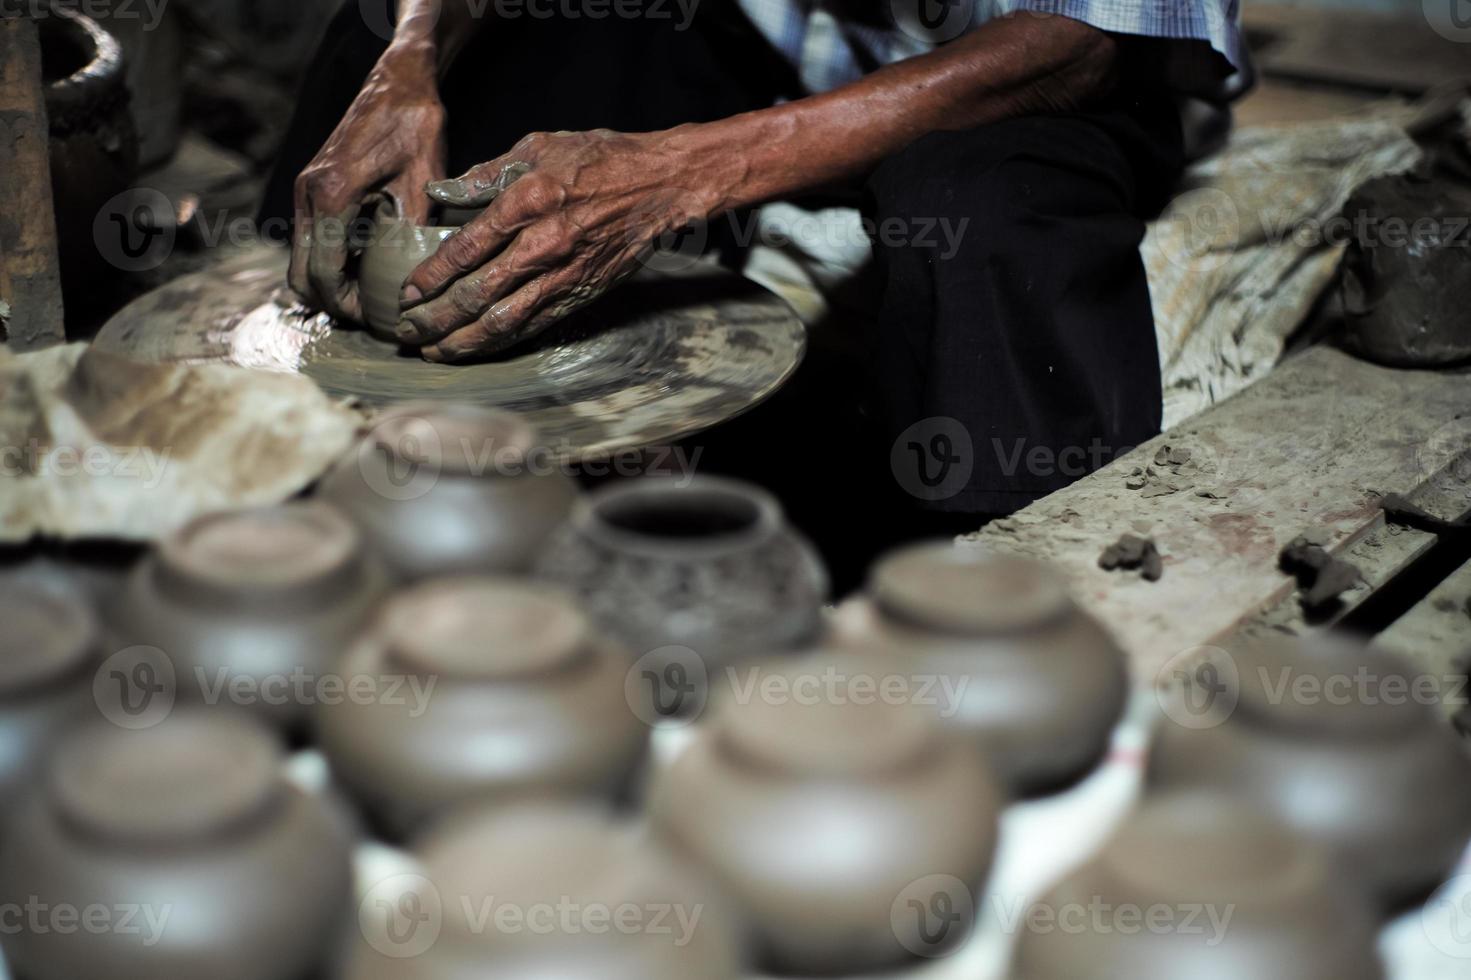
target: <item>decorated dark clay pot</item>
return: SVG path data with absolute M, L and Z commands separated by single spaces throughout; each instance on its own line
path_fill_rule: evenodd
M 822 630 L 821 607 L 829 587 L 826 573 L 812 547 L 786 524 L 777 501 L 749 483 L 699 476 L 683 485 L 673 478 L 644 478 L 612 484 L 578 501 L 569 520 L 548 544 L 536 570 L 541 576 L 571 588 L 601 627 L 620 637 L 638 656 L 669 661 L 644 663 L 657 673 L 676 663 L 689 677 L 688 683 L 703 687 L 709 674 L 744 656 L 769 656 L 810 644 Z
M 355 525 L 324 503 L 310 502 L 203 516 L 162 541 L 153 554 L 135 568 L 122 595 L 109 606 L 110 640 L 114 648 L 155 647 L 167 659 L 152 665 L 152 672 L 175 691 L 179 700 L 248 708 L 284 727 L 302 722 L 326 685 L 334 685 L 333 668 L 387 587 L 384 571 L 367 549 Z
M 78 730 L 59 745 L 0 848 L 0 901 L 39 910 L 5 940 L 5 952 L 18 974 L 32 980 L 65 980 L 101 976 L 126 980 L 291 980 L 319 964 L 350 907 L 350 842 L 340 819 L 324 803 L 284 781 L 277 745 L 269 733 L 244 713 L 178 712 L 152 728 L 128 732 L 101 720 Z M 72 910 L 79 917 L 63 929 L 56 910 Z
M 399 577 L 410 580 L 461 572 L 520 572 L 529 567 L 552 530 L 565 519 L 577 496 L 576 484 L 539 446 L 536 434 L 524 420 L 514 414 L 472 405 L 449 403 L 410 403 L 384 411 L 367 438 L 326 476 L 319 494 L 351 516 Z
M 93 611 L 78 591 L 8 577 L 0 582 L 0 824 L 4 821 L 34 779 L 35 768 L 63 730 L 95 713 L 92 685 L 100 657 L 99 629 Z
M 1106 752 L 1112 732 L 1126 705 L 1130 687 L 1125 657 L 1105 630 L 1072 601 L 1059 578 L 1046 566 L 1031 560 L 934 543 L 908 547 L 885 556 L 872 570 L 866 596 L 847 603 L 836 613 L 834 631 L 841 642 L 872 649 L 894 669 L 941 678 L 934 690 L 943 696 L 940 713 L 947 723 L 983 743 L 998 771 L 1014 792 L 1028 794 L 1054 789 L 1089 771 Z
M 624 788 L 643 757 L 650 731 L 625 701 L 624 686 L 631 660 L 620 647 L 600 637 L 567 595 L 549 587 L 499 579 L 467 577 L 426 582 L 393 596 L 380 619 L 341 664 L 346 686 L 370 693 L 324 705 L 318 717 L 320 741 L 336 776 L 390 835 L 406 835 L 453 804 L 480 797 L 500 801 L 541 796 L 612 797 Z
M 655 779 L 649 814 L 657 831 L 711 872 L 737 901 L 751 924 L 761 960 L 773 970 L 807 975 L 865 971 L 898 964 L 918 954 L 932 954 L 948 937 L 927 931 L 927 920 L 914 918 L 911 899 L 925 909 L 934 903 L 934 881 L 943 881 L 948 907 L 973 906 L 975 891 L 988 873 L 997 836 L 998 792 L 979 748 L 945 730 L 927 710 L 857 693 L 874 689 L 846 682 L 882 669 L 859 658 L 822 655 L 772 664 L 746 693 L 721 690 L 708 723 Z
M 368 885 L 367 901 L 391 914 L 398 909 L 427 911 L 438 928 L 412 930 L 385 914 L 363 917 L 363 938 L 350 959 L 345 980 L 524 980 L 535 976 L 565 980 L 732 980 L 741 975 L 738 934 L 726 904 L 708 882 L 643 834 L 595 810 L 563 805 L 458 810 L 414 849 L 421 863 L 414 874 L 398 874 Z
M 1163 796 L 1127 817 L 1122 830 L 1101 852 L 1034 903 L 1021 927 L 1011 980 L 1075 980 L 1082 977 L 1177 978 L 1264 978 L 1268 980 L 1377 980 L 1384 975 L 1376 951 L 1377 927 L 1363 896 L 1334 878 L 1327 853 L 1261 814 L 1249 804 L 1211 793 Z
M 1453 868 L 1471 836 L 1471 755 L 1419 694 L 1439 685 L 1436 678 L 1415 678 L 1411 667 L 1394 656 L 1338 638 L 1322 638 L 1295 645 L 1281 642 L 1217 652 L 1197 662 L 1187 685 L 1164 693 L 1164 712 L 1156 730 L 1147 770 L 1151 787 L 1216 787 L 1255 801 L 1303 834 L 1330 847 L 1338 861 L 1392 907 L 1427 894 Z

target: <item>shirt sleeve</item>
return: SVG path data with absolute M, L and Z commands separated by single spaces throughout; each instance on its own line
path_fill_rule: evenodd
M 1065 16 L 1088 24 L 1106 32 L 1181 41 L 1197 41 L 1206 43 L 1226 63 L 1220 67 L 1227 73 L 1244 68 L 1244 54 L 1240 22 L 1240 0 L 999 0 L 999 13 L 1006 14 L 1024 11 Z

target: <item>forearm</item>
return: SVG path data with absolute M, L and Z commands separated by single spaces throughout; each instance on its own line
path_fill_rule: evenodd
M 387 57 L 434 72 L 435 78 L 441 78 L 446 74 L 464 45 L 482 25 L 484 19 L 475 15 L 476 0 L 402 0 L 394 36 Z
M 1098 96 L 1112 84 L 1115 41 L 1088 25 L 1065 18 L 1022 15 L 996 20 L 928 54 L 896 63 L 841 89 L 771 108 L 670 132 L 671 138 L 715 174 L 711 214 L 805 192 L 861 175 L 923 135 L 935 131 L 967 129 L 1011 116 L 1069 108 Z

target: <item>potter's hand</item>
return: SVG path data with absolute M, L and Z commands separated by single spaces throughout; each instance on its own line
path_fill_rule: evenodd
M 427 221 L 432 203 L 424 194 L 425 185 L 444 176 L 444 110 L 438 94 L 433 60 L 417 53 L 389 50 L 374 68 L 353 104 L 318 154 L 295 183 L 295 228 L 288 283 L 304 302 L 341 318 L 362 320 L 356 281 L 346 274 L 348 251 L 347 228 L 358 216 L 368 193 L 388 190 L 402 203 L 405 217 L 419 224 Z
M 659 237 L 714 214 L 719 198 L 714 177 L 692 177 L 710 171 L 705 156 L 686 145 L 687 127 L 661 133 L 625 134 L 608 131 L 539 133 L 524 138 L 506 155 L 429 188 L 430 195 L 448 206 L 485 208 L 408 277 L 402 297 L 405 313 L 398 326 L 400 340 L 422 347 L 427 360 L 458 361 L 497 350 L 534 334 L 603 293 L 637 268 L 640 258 Z

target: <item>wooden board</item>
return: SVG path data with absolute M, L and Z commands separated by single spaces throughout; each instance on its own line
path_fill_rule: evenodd
M 1383 524 L 1378 502 L 1385 493 L 1430 488 L 1446 496 L 1443 513 L 1471 508 L 1471 489 L 1464 466 L 1452 465 L 1471 448 L 1471 375 L 1389 369 L 1360 361 L 1329 347 L 1315 347 L 1283 363 L 1270 376 L 1169 433 L 1152 440 L 1077 483 L 961 540 L 961 544 L 1030 555 L 1055 563 L 1069 579 L 1080 601 L 1116 635 L 1134 661 L 1137 680 L 1148 681 L 1175 653 L 1226 639 L 1248 619 L 1276 606 L 1293 593 L 1296 581 L 1277 569 L 1278 553 L 1295 535 L 1320 528 L 1330 551 L 1348 550 Z M 1124 532 L 1152 536 L 1164 556 L 1164 578 L 1151 584 L 1132 572 L 1105 572 L 1096 565 L 1101 550 Z M 1126 486 L 1132 470 L 1152 467 L 1186 489 L 1152 498 Z M 1153 466 L 1156 453 L 1163 446 L 1190 449 L 1192 462 L 1178 468 Z
M 1406 658 L 1427 675 L 1450 679 L 1442 689 L 1456 698 L 1441 705 L 1445 714 L 1451 716 L 1465 706 L 1464 690 L 1452 680 L 1464 676 L 1471 665 L 1471 562 L 1467 562 L 1446 578 L 1421 601 L 1377 636 L 1374 641 L 1379 646 Z
M 35 22 L 28 17 L 0 16 L 0 174 L 3 178 L 3 192 L 0 196 L 0 297 L 10 308 L 1 338 L 18 352 L 64 343 L 63 311 L 50 173 L 48 128 L 44 102 L 39 42 Z

